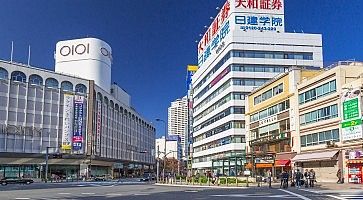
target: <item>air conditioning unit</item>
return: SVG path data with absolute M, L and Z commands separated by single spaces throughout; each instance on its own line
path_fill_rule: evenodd
M 336 146 L 334 141 L 327 141 L 326 143 L 327 147 L 335 147 Z

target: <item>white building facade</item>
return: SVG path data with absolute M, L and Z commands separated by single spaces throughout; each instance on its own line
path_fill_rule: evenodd
M 165 138 L 164 136 L 155 140 L 155 145 L 156 151 L 155 158 L 162 159 L 164 159 L 165 153 L 164 155 L 164 150 L 166 150 L 166 157 L 169 158 L 174 158 L 178 160 L 182 159 L 181 158 L 182 148 L 181 149 L 180 137 L 177 135 L 171 135 L 173 136 L 168 136 L 165 142 Z M 166 149 L 164 149 L 165 147 L 165 143 L 166 145 Z
M 323 67 L 322 46 L 322 36 L 318 34 L 286 33 L 284 25 L 284 0 L 264 1 L 260 0 L 253 3 L 246 1 L 239 1 L 227 0 L 198 44 L 198 62 L 199 68 L 192 78 L 193 92 L 193 158 L 192 169 L 200 171 L 216 170 L 216 166 L 223 169 L 223 174 L 232 175 L 241 170 L 244 163 L 245 147 L 245 98 L 247 94 L 257 87 L 262 85 L 275 76 L 285 71 L 292 66 L 297 66 L 302 68 Z
M 130 102 L 130 96 L 116 84 L 111 85 L 111 48 L 103 41 L 93 38 L 86 38 L 59 42 L 55 53 L 56 71 L 46 70 L 12 62 L 0 61 L 0 177 L 19 177 L 44 178 L 46 173 L 49 177 L 56 175 L 62 178 L 68 177 L 77 178 L 110 174 L 114 177 L 130 176 L 140 174 L 145 170 L 151 171 L 155 161 L 155 127 L 132 108 Z M 45 173 L 45 155 L 48 148 L 50 155 L 57 154 L 56 158 L 50 156 L 48 161 L 49 171 Z
M 187 137 L 186 139 L 187 131 L 188 110 L 188 103 L 187 98 L 185 95 L 183 98 L 175 100 L 176 101 L 171 102 L 171 106 L 168 109 L 168 134 L 174 134 L 179 136 L 181 141 L 182 152 L 182 156 L 186 158 L 186 143 Z

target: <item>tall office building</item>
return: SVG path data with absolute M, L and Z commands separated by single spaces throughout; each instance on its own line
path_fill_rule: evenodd
M 187 129 L 188 111 L 188 107 L 187 97 L 185 96 L 180 99 L 174 100 L 176 101 L 171 102 L 171 106 L 168 109 L 168 134 L 170 135 L 172 134 L 179 135 L 181 140 L 182 152 L 182 156 L 185 157 L 186 149 Z
M 241 171 L 245 161 L 246 154 L 245 147 L 245 96 L 257 87 L 263 85 L 269 80 L 293 66 L 302 68 L 323 67 L 322 46 L 322 38 L 321 34 L 289 33 L 285 32 L 284 9 L 284 0 L 256 0 L 252 1 L 232 0 L 227 0 L 198 44 L 198 60 L 199 70 L 192 76 L 193 96 L 193 160 L 192 167 L 194 172 L 211 170 L 228 175 L 232 175 Z M 256 104 L 273 97 L 275 93 L 269 93 L 255 100 Z

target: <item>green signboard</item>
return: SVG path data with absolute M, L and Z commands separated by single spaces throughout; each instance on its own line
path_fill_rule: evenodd
M 358 98 L 356 98 L 343 102 L 343 119 L 346 120 L 357 118 L 361 117 L 360 116 L 359 109 L 359 103 Z
M 362 120 L 361 119 L 357 119 L 355 120 L 347 121 L 342 123 L 342 128 L 346 128 L 354 126 L 360 125 L 362 124 Z

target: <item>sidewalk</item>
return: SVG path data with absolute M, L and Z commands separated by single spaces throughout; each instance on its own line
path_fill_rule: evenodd
M 355 189 L 359 189 L 363 190 L 363 184 L 358 184 L 348 183 L 338 184 L 334 182 L 325 182 L 319 183 L 320 182 L 316 183 L 316 189 L 327 190 L 344 190 Z

